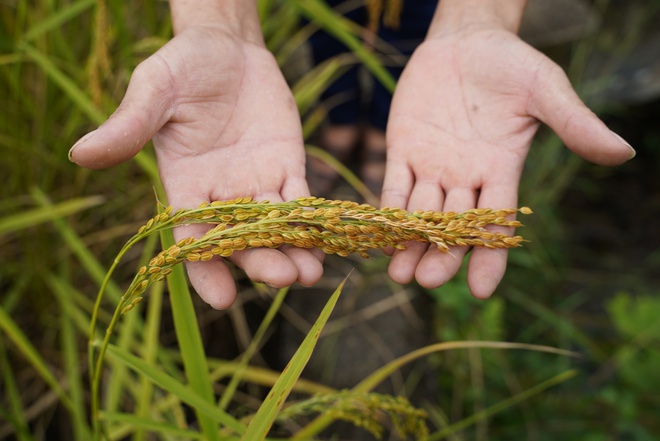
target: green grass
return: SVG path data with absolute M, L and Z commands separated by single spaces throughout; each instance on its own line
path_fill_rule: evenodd
M 431 439 L 465 440 L 550 439 L 654 439 L 660 436 L 660 382 L 655 375 L 660 358 L 660 333 L 657 317 L 657 280 L 648 277 L 658 258 L 651 255 L 636 269 L 615 257 L 620 243 L 603 252 L 575 242 L 577 224 L 591 209 L 567 205 L 576 194 L 609 202 L 597 186 L 607 178 L 601 169 L 587 167 L 549 133 L 540 134 L 527 161 L 520 200 L 535 209 L 523 233 L 532 241 L 511 254 L 509 272 L 493 299 L 482 303 L 468 297 L 463 273 L 444 287 L 427 293 L 412 285 L 404 289 L 433 298 L 435 344 L 394 355 L 346 390 L 305 375 L 304 367 L 312 353 L 333 358 L 345 342 L 344 331 L 366 324 L 390 304 L 369 305 L 346 317 L 338 314 L 356 304 L 355 294 L 381 288 L 398 300 L 403 288 L 377 282 L 384 272 L 386 257 L 364 262 L 328 257 L 328 275 L 318 288 L 305 292 L 322 298 L 323 312 L 306 321 L 283 300 L 292 293 L 251 284 L 236 272 L 242 290 L 237 308 L 265 310 L 252 328 L 234 319 L 235 333 L 218 335 L 216 325 L 237 312 L 212 312 L 189 289 L 182 268 L 151 288 L 143 303 L 125 316 L 113 315 L 136 269 L 173 239 L 153 235 L 127 248 L 117 261 L 121 246 L 156 209 L 154 190 L 160 188 L 153 152 L 149 146 L 135 160 L 104 173 L 80 169 L 67 160 L 67 152 L 78 137 L 102 123 L 120 101 L 134 67 L 167 40 L 172 32 L 165 4 L 145 1 L 131 2 L 66 1 L 9 2 L 0 14 L 0 135 L 2 188 L 0 230 L 0 439 L 173 439 L 319 439 L 335 428 L 327 415 L 301 412 L 321 395 L 338 398 L 350 393 L 387 403 L 374 389 L 397 374 L 414 391 L 415 377 L 402 368 L 407 364 L 431 369 L 439 392 L 432 401 L 411 401 L 412 407 L 425 409 Z M 296 50 L 317 27 L 324 27 L 354 51 L 290 80 L 308 138 L 326 117 L 314 104 L 322 90 L 352 63 L 364 63 L 389 89 L 395 85 L 374 54 L 361 47 L 354 29 L 317 0 L 279 2 L 262 0 L 258 3 L 268 45 L 285 71 L 295 61 Z M 605 16 L 582 42 L 552 49 L 589 103 L 591 89 L 585 70 L 594 51 L 624 52 L 637 43 L 659 12 L 656 6 L 633 1 L 620 13 L 597 1 Z M 271 337 L 283 319 L 303 328 L 305 337 L 291 343 L 299 349 L 284 372 L 264 364 L 262 350 L 275 344 Z M 350 170 L 335 164 L 358 197 L 370 196 Z M 300 28 L 297 19 L 303 14 L 312 23 Z M 309 154 L 323 158 L 323 152 L 310 147 Z M 95 294 L 103 287 L 105 294 L 95 305 Z M 626 109 L 610 107 L 598 110 L 621 113 Z M 220 343 L 236 347 L 222 353 Z M 354 409 L 351 418 L 367 417 Z M 344 285 L 350 266 L 356 269 Z

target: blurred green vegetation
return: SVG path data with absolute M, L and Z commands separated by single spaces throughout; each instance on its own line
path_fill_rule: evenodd
M 433 338 L 439 341 L 497 341 L 547 345 L 581 353 L 580 360 L 537 352 L 471 348 L 444 352 L 429 357 L 438 390 L 413 405 L 426 409 L 434 439 L 551 440 L 657 439 L 660 435 L 660 378 L 654 375 L 660 361 L 658 216 L 660 212 L 658 100 L 635 105 L 604 99 L 604 85 L 613 74 L 612 60 L 622 59 L 651 35 L 660 12 L 656 2 L 597 2 L 585 38 L 543 49 L 566 68 L 580 93 L 611 126 L 636 146 L 639 158 L 615 170 L 588 165 L 568 152 L 553 134 L 541 131 L 528 159 L 521 187 L 521 204 L 535 208 L 522 233 L 531 241 L 523 248 L 512 252 L 506 278 L 493 298 L 483 303 L 468 296 L 463 273 L 445 286 L 428 293 L 434 302 Z M 99 124 L 117 107 L 135 66 L 167 41 L 172 31 L 165 2 L 5 1 L 0 12 L 0 176 L 4 176 L 0 207 L 0 439 L 91 439 L 88 341 L 94 296 L 120 247 L 156 209 L 154 187 L 159 185 L 150 146 L 134 161 L 104 173 L 80 169 L 67 160 L 67 151 L 79 137 Z M 249 326 L 251 309 L 267 308 L 277 296 L 272 290 L 243 281 L 239 303 L 228 312 L 212 311 L 195 296 L 184 306 L 166 295 L 172 289 L 159 284 L 150 292 L 138 313 L 128 314 L 117 329 L 102 383 L 101 406 L 108 436 L 113 439 L 187 439 L 212 432 L 216 420 L 203 413 L 192 416 L 204 403 L 182 405 L 172 390 L 193 374 L 185 358 L 207 362 L 214 383 L 190 384 L 193 391 L 212 400 L 229 386 L 239 363 L 232 360 L 249 347 L 256 326 Z M 305 135 L 311 135 L 324 118 L 323 110 L 312 106 L 323 89 L 348 64 L 362 61 L 388 82 L 376 56 L 361 48 L 354 35 L 316 1 L 259 1 L 266 41 L 289 76 L 304 118 Z M 355 52 L 309 72 L 299 48 L 316 25 L 299 26 L 301 14 L 320 25 L 333 27 Z M 154 255 L 160 246 L 156 236 L 131 249 L 117 268 L 98 316 L 100 337 L 118 300 L 140 263 Z M 232 392 L 231 414 L 238 418 L 255 412 L 266 389 L 275 383 L 279 372 L 257 367 L 264 359 L 249 352 L 250 368 L 242 374 L 246 384 Z M 398 295 L 402 288 L 378 283 L 386 257 L 363 262 L 330 258 L 326 264 L 343 275 L 338 279 L 330 278 L 317 290 L 333 292 L 351 265 L 358 267 L 349 284 L 352 290 L 386 289 Z M 168 374 L 170 383 L 161 383 L 131 370 L 132 356 Z M 327 393 L 335 390 L 318 382 L 298 382 L 294 390 L 298 394 Z M 196 316 L 200 332 L 182 336 L 175 322 Z M 195 345 L 196 354 L 185 355 L 181 343 Z M 299 426 L 282 423 L 281 431 L 295 432 Z M 346 326 L 338 319 L 327 326 Z M 333 350 L 342 351 L 340 339 Z

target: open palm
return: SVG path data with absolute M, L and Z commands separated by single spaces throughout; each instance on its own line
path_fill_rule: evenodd
M 562 70 L 548 58 L 523 42 L 514 34 L 501 29 L 484 26 L 460 32 L 442 34 L 428 39 L 416 50 L 403 73 L 394 95 L 387 131 L 388 155 L 387 169 L 382 198 L 383 205 L 428 210 L 461 211 L 476 207 L 516 207 L 519 179 L 529 147 L 540 122 L 548 124 L 571 150 L 590 160 L 605 165 L 617 164 L 629 159 L 631 150 L 615 135 L 580 101 Z M 451 278 L 459 268 L 465 249 L 454 249 L 449 255 L 419 244 L 411 244 L 408 249 L 394 254 L 389 271 L 395 282 L 406 283 L 416 278 L 421 285 L 430 288 L 440 286 Z M 472 251 L 468 269 L 468 283 L 473 294 L 481 298 L 489 297 L 506 271 L 506 250 L 477 249 Z
M 281 201 L 307 195 L 309 191 L 304 178 L 304 151 L 299 115 L 291 93 L 273 57 L 264 47 L 235 38 L 220 27 L 196 27 L 184 31 L 136 68 L 123 101 L 115 113 L 101 127 L 78 143 L 72 152 L 75 163 L 92 168 L 105 168 L 133 157 L 153 136 L 161 178 L 170 203 L 175 208 L 194 207 L 205 201 L 250 196 L 259 200 Z M 263 249 L 235 253 L 231 260 L 244 269 L 252 279 L 276 286 L 285 286 L 297 280 L 304 284 L 312 284 L 320 278 L 322 269 L 319 259 L 306 250 L 292 249 L 279 250 Z M 237 292 L 229 270 L 221 260 L 188 264 L 191 282 L 202 298 L 213 306 L 221 308 L 231 304 Z M 175 238 L 203 234 L 205 228 L 201 225 L 175 228 Z

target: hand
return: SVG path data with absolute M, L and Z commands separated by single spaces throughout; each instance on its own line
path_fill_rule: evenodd
M 273 57 L 262 45 L 244 40 L 220 26 L 200 26 L 189 28 L 180 33 L 156 53 L 138 66 L 133 74 L 125 97 L 116 112 L 97 130 L 87 135 L 72 148 L 71 157 L 79 165 L 95 169 L 107 167 L 127 160 L 136 154 L 149 139 L 153 137 L 161 177 L 169 202 L 175 209 L 196 207 L 203 201 L 232 199 L 243 195 L 273 202 L 292 199 L 310 194 L 304 178 L 304 150 L 299 115 L 291 93 Z M 322 275 L 321 257 L 307 250 L 291 249 L 255 249 L 235 253 L 230 260 L 245 270 L 250 278 L 278 287 L 290 285 L 297 280 L 306 286 L 315 283 Z M 202 298 L 214 308 L 227 308 L 236 298 L 236 288 L 228 267 L 220 259 L 207 262 L 188 263 L 187 267 L 191 283 Z M 207 228 L 202 225 L 175 228 L 176 240 L 192 235 L 201 236 Z
M 510 32 L 486 23 L 430 36 L 414 53 L 403 73 L 394 95 L 387 131 L 388 157 L 382 204 L 414 210 L 462 211 L 476 207 L 508 208 L 516 206 L 519 180 L 529 147 L 540 121 L 550 126 L 570 149 L 587 160 L 604 165 L 617 165 L 631 158 L 635 151 L 604 125 L 579 99 L 561 68 Z M 408 283 L 415 278 L 423 287 L 434 288 L 444 284 L 456 273 L 466 252 L 465 248 L 455 248 L 448 254 L 414 243 L 407 250 L 395 252 L 389 267 L 390 276 L 398 283 Z M 470 257 L 467 276 L 470 289 L 474 297 L 487 298 L 495 290 L 505 271 L 507 250 L 474 249 Z

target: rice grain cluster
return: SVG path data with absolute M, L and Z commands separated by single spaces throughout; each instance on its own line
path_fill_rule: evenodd
M 386 248 L 405 249 L 407 241 L 430 243 L 443 252 L 448 252 L 451 246 L 471 246 L 491 248 L 511 248 L 520 246 L 524 238 L 488 229 L 493 226 L 513 228 L 520 227 L 522 223 L 512 218 L 515 213 L 531 214 L 530 208 L 492 210 L 487 208 L 469 210 L 463 213 L 426 211 L 409 212 L 398 208 L 381 208 L 349 201 L 304 197 L 289 202 L 271 203 L 267 201 L 259 202 L 247 197 L 226 201 L 217 201 L 201 204 L 197 209 L 181 209 L 172 214 L 172 208 L 168 207 L 141 227 L 133 240 L 137 240 L 151 233 L 176 226 L 203 223 L 211 227 L 202 237 L 186 237 L 160 253 L 139 270 L 127 293 L 134 299 L 122 309 L 125 313 L 141 300 L 139 296 L 154 282 L 161 280 L 172 271 L 173 266 L 184 261 L 207 261 L 217 256 L 228 257 L 237 251 L 249 248 L 276 248 L 285 244 L 300 248 L 318 248 L 329 254 L 345 256 L 355 252 L 366 258 L 370 250 Z

